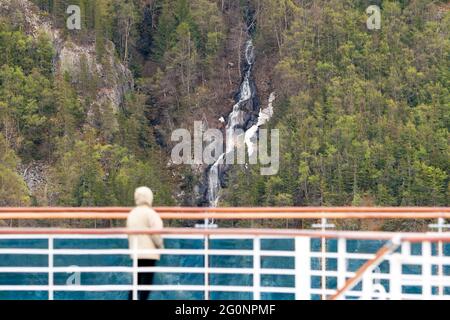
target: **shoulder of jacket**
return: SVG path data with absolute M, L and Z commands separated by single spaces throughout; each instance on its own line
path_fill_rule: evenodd
M 159 219 L 159 214 L 154 210 L 152 208 L 148 208 L 148 211 L 147 211 L 149 215 L 151 215 L 153 217 L 158 217 Z
M 130 211 L 129 216 L 134 215 L 143 215 L 154 216 L 159 217 L 159 215 L 156 211 L 149 207 L 136 207 Z

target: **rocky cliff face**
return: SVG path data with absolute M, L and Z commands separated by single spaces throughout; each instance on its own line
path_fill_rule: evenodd
M 81 88 L 83 73 L 87 72 L 89 78 L 95 78 L 95 87 L 90 89 L 94 90 L 91 98 L 91 102 L 87 117 L 88 124 L 94 126 L 95 118 L 99 114 L 94 112 L 94 109 L 115 114 L 123 103 L 126 94 L 134 88 L 134 81 L 132 72 L 117 59 L 114 44 L 110 41 L 106 41 L 101 59 L 97 54 L 95 42 L 79 44 L 72 41 L 62 35 L 62 31 L 54 27 L 50 18 L 42 13 L 34 4 L 27 0 L 0 0 L 0 16 L 9 16 L 15 25 L 30 36 L 35 38 L 44 33 L 51 39 L 55 54 L 53 60 L 53 67 L 55 74 L 69 75 L 74 88 Z M 46 180 L 48 165 L 42 162 L 33 162 L 22 166 L 18 169 L 26 182 L 32 194 L 40 193 L 42 186 L 46 185 Z M 79 89 L 80 97 L 84 94 Z
M 111 41 L 107 41 L 105 45 L 105 51 L 101 59 L 97 56 L 95 43 L 89 43 L 81 45 L 65 39 L 61 36 L 61 31 L 53 27 L 50 19 L 46 16 L 42 15 L 37 7 L 29 1 L 25 0 L 2 0 L 0 3 L 0 15 L 14 17 L 15 24 L 25 31 L 29 36 L 36 37 L 42 33 L 47 34 L 52 40 L 55 52 L 54 63 L 54 69 L 56 73 L 68 73 L 71 77 L 75 85 L 81 81 L 80 74 L 83 68 L 82 63 L 86 62 L 89 73 L 98 77 L 96 101 L 102 103 L 106 102 L 111 103 L 115 110 L 122 104 L 125 94 L 133 88 L 134 84 L 133 76 L 130 70 L 116 58 L 114 45 Z
M 134 85 L 133 76 L 130 70 L 115 58 L 115 49 L 113 43 L 108 41 L 106 45 L 106 52 L 103 56 L 100 63 L 97 56 L 95 44 L 81 45 L 68 41 L 64 41 L 57 53 L 57 61 L 56 65 L 58 72 L 70 74 L 72 81 L 76 84 L 82 81 L 81 77 L 81 73 L 84 67 L 87 67 L 89 73 L 96 76 L 100 81 L 96 83 L 97 89 L 96 102 L 101 104 L 106 103 L 111 103 L 115 111 L 123 102 L 125 94 L 131 90 Z
M 95 79 L 96 91 L 87 112 L 87 120 L 89 125 L 94 126 L 99 115 L 95 110 L 100 110 L 100 116 L 107 112 L 116 115 L 120 106 L 123 104 L 125 95 L 134 88 L 134 80 L 131 71 L 116 59 L 114 44 L 108 40 L 105 46 L 105 52 L 100 59 L 97 55 L 95 43 L 81 45 L 68 41 L 63 41 L 60 45 L 57 53 L 55 66 L 58 72 L 62 74 L 69 74 L 74 86 L 82 88 L 85 74 L 91 79 Z M 117 120 L 111 125 L 116 128 L 118 127 Z
M 166 154 L 169 168 L 180 190 L 173 190 L 173 194 L 178 203 L 185 205 L 205 205 L 206 184 L 208 165 L 203 164 L 188 166 L 173 165 L 170 160 L 170 153 L 174 144 L 171 140 L 171 134 L 174 129 L 185 128 L 192 130 L 195 121 L 202 121 L 204 129 L 217 128 L 225 133 L 228 115 L 233 112 L 233 107 L 240 98 L 240 87 L 247 71 L 243 54 L 248 36 L 248 26 L 242 14 L 242 5 L 237 2 L 230 2 L 221 8 L 221 15 L 224 20 L 223 41 L 216 54 L 211 56 L 212 62 L 207 68 L 199 63 L 195 67 L 197 79 L 192 84 L 197 88 L 187 95 L 179 94 L 174 86 L 180 76 L 179 72 L 167 72 L 167 77 L 157 78 L 158 72 L 165 63 L 141 57 L 134 61 L 142 65 L 137 88 L 145 97 L 146 116 L 156 141 Z M 14 25 L 36 39 L 41 33 L 47 34 L 52 41 L 54 50 L 53 67 L 55 75 L 63 75 L 69 79 L 76 90 L 86 112 L 85 125 L 98 129 L 102 127 L 102 117 L 107 117 L 108 131 L 102 138 L 108 140 L 118 131 L 119 125 L 117 115 L 122 109 L 126 95 L 134 88 L 133 74 L 117 57 L 116 49 L 111 41 L 104 39 L 100 56 L 98 52 L 98 43 L 86 40 L 82 42 L 70 36 L 70 31 L 56 28 L 49 13 L 45 13 L 28 0 L 0 0 L 0 16 L 7 15 L 14 18 Z M 270 84 L 260 80 L 270 77 L 264 68 L 271 69 L 272 63 L 255 63 L 254 75 L 250 84 L 252 92 L 259 92 L 255 99 L 241 102 L 242 108 L 245 114 L 243 128 L 248 129 L 257 119 L 259 107 L 259 99 L 266 101 L 270 92 Z M 35 162 L 23 164 L 19 169 L 33 195 L 47 193 L 39 189 L 46 185 L 47 173 L 51 165 L 43 161 Z M 158 90 L 153 82 L 157 82 L 162 88 Z
M 28 34 L 35 37 L 41 32 L 43 31 L 56 36 L 55 32 L 52 28 L 50 20 L 46 19 L 39 15 L 39 9 L 28 0 L 2 0 L 0 3 L 0 15 L 10 17 L 12 22 L 15 26 L 19 27 L 23 30 Z

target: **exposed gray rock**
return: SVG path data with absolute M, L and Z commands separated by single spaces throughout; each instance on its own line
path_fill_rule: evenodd
M 95 78 L 94 99 L 87 111 L 87 121 L 89 126 L 95 126 L 96 117 L 107 117 L 117 122 L 112 124 L 113 127 L 119 127 L 115 115 L 124 101 L 126 94 L 134 88 L 134 82 L 132 72 L 116 58 L 115 47 L 111 41 L 106 41 L 104 45 L 104 53 L 100 59 L 97 55 L 95 42 L 75 43 L 62 36 L 62 32 L 54 27 L 49 17 L 41 12 L 33 3 L 27 0 L 0 0 L 0 15 L 12 17 L 13 27 L 18 27 L 31 37 L 36 38 L 43 33 L 47 34 L 52 42 L 55 54 L 53 61 L 53 69 L 55 73 L 68 73 L 76 89 L 80 83 L 81 79 L 82 63 L 86 63 L 89 78 Z M 47 184 L 48 165 L 43 162 L 35 161 L 21 166 L 17 169 L 24 179 L 32 195 L 39 193 L 47 195 L 44 189 Z M 93 111 L 93 109 L 99 110 L 100 114 Z M 107 115 L 101 114 L 107 112 Z
M 131 71 L 115 58 L 115 50 L 113 42 L 107 41 L 105 48 L 106 52 L 103 56 L 101 63 L 97 56 L 95 43 L 84 45 L 80 45 L 66 40 L 63 44 L 58 57 L 58 67 L 60 72 L 65 73 L 69 73 L 72 79 L 76 83 L 82 82 L 81 75 L 83 68 L 87 68 L 91 76 L 96 76 L 99 81 L 97 84 L 97 89 L 96 104 L 111 104 L 116 112 L 123 102 L 125 94 L 133 89 L 134 83 Z
M 9 16 L 13 22 L 14 26 L 19 26 L 28 34 L 33 36 L 37 36 L 41 31 L 46 31 L 52 34 L 52 29 L 50 21 L 39 15 L 39 10 L 34 4 L 27 0 L 0 0 L 0 11 L 1 15 Z
M 105 52 L 100 63 L 97 56 L 95 42 L 87 43 L 82 45 L 65 39 L 61 36 L 61 32 L 52 26 L 52 23 L 48 17 L 41 14 L 39 10 L 34 4 L 27 0 L 0 0 L 0 11 L 2 15 L 6 15 L 14 17 L 13 21 L 16 25 L 21 27 L 29 36 L 36 37 L 42 33 L 47 34 L 53 42 L 53 46 L 55 50 L 54 65 L 54 70 L 58 72 L 68 72 L 75 82 L 79 80 L 82 62 L 83 58 L 87 62 L 89 71 L 91 75 L 95 75 L 101 80 L 97 84 L 97 96 L 95 100 L 97 104 L 111 104 L 115 112 L 123 102 L 125 94 L 131 90 L 134 86 L 133 76 L 130 70 L 116 58 L 114 44 L 110 41 L 106 41 L 105 46 Z
M 34 161 L 26 165 L 21 164 L 18 169 L 19 173 L 23 178 L 27 185 L 31 193 L 31 194 L 35 194 L 39 190 L 45 186 L 47 182 L 47 178 L 46 178 L 49 167 L 45 162 L 39 161 Z

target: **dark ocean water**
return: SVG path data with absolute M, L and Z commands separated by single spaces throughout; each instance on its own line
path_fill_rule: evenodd
M 132 262 L 128 255 L 54 255 L 54 266 L 131 266 Z M 126 249 L 128 245 L 127 239 L 55 239 L 54 249 Z M 117 284 L 128 285 L 132 283 L 132 277 L 130 273 L 112 272 L 108 273 L 81 273 L 81 285 L 96 285 Z M 0 271 L 0 285 L 46 285 L 48 281 L 48 273 L 4 273 Z M 156 273 L 153 284 L 168 285 L 202 285 L 204 281 L 204 274 L 182 273 Z M 49 258 L 45 255 L 14 255 L 0 254 L 0 266 L 47 267 Z M 55 291 L 54 299 L 83 299 L 127 299 L 128 292 L 83 292 Z M 164 255 L 156 266 L 187 267 L 204 267 L 204 255 Z M 223 268 L 253 268 L 253 256 L 236 256 L 209 256 L 209 266 Z M 209 281 L 211 285 L 226 285 L 253 286 L 253 275 L 233 273 L 234 274 L 210 274 Z M 210 249 L 253 250 L 253 241 L 245 239 L 220 239 L 210 241 L 209 245 Z M 348 240 L 346 250 L 350 253 L 374 253 L 383 245 L 385 241 Z M 48 245 L 47 239 L 0 240 L 0 248 L 37 248 L 46 249 Z M 166 299 L 204 299 L 204 292 L 175 291 L 167 292 L 153 291 L 150 298 L 155 300 Z M 261 285 L 269 287 L 295 287 L 294 275 L 261 275 Z M 262 256 L 261 261 L 261 268 L 295 269 L 294 257 L 278 257 Z M 175 249 L 202 249 L 205 245 L 203 239 L 165 239 L 165 247 Z M 261 239 L 261 250 L 280 250 L 291 251 L 295 250 L 294 239 Z M 0 290 L 0 299 L 48 299 L 48 293 L 44 291 L 27 292 L 23 291 L 9 292 Z M 237 292 L 210 292 L 210 299 L 253 299 L 253 293 Z M 278 293 L 261 293 L 261 298 L 265 300 L 289 300 L 295 298 L 294 294 Z M 54 281 L 55 285 L 65 285 L 67 280 L 73 274 L 65 273 L 54 273 Z M 348 259 L 347 271 L 355 271 L 366 261 L 359 259 Z M 407 265 L 402 267 L 405 274 L 421 274 L 421 265 Z M 337 260 L 333 258 L 326 258 L 326 270 L 337 270 Z M 337 283 L 336 277 L 328 276 L 326 280 L 326 288 L 336 289 Z M 337 252 L 337 240 L 327 240 L 327 252 Z M 311 288 L 321 288 L 321 276 L 311 276 Z M 311 250 L 319 252 L 321 248 L 321 239 L 311 239 Z M 311 270 L 321 270 L 321 262 L 319 258 L 311 258 Z M 410 254 L 421 255 L 421 244 L 412 244 Z M 379 267 L 378 273 L 389 273 L 389 264 L 386 260 Z M 420 293 L 421 287 L 404 288 L 405 293 Z M 444 246 L 445 255 L 450 255 L 450 243 Z M 389 281 L 381 280 L 381 284 L 389 291 Z M 444 268 L 445 275 L 450 275 L 450 268 Z M 318 295 L 313 295 L 312 299 L 320 299 Z M 438 250 L 434 244 L 433 255 Z M 361 289 L 359 284 L 354 290 Z M 433 273 L 438 272 L 433 267 Z

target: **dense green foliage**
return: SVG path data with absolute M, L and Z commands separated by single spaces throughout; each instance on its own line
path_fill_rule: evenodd
M 22 178 L 17 174 L 16 169 L 18 162 L 18 160 L 13 150 L 9 148 L 4 137 L 0 133 L 0 205 L 4 206 L 7 205 L 11 205 L 20 206 L 29 204 L 29 199 L 26 186 Z
M 273 126 L 281 130 L 281 153 L 280 174 L 272 177 L 261 177 L 255 167 L 250 178 L 247 172 L 241 172 L 232 179 L 233 191 L 228 197 L 228 204 L 265 205 L 327 205 L 436 206 L 448 205 L 450 198 L 449 180 L 450 158 L 449 136 L 450 120 L 450 59 L 450 13 L 438 14 L 432 1 L 419 0 L 404 2 L 382 1 L 382 30 L 369 31 L 365 26 L 365 1 L 284 1 L 258 0 L 261 8 L 257 38 L 260 51 L 270 48 L 280 58 L 275 68 L 278 99 L 276 110 L 277 120 Z
M 143 98 L 136 92 L 129 92 L 119 113 L 108 110 L 96 110 L 95 107 L 104 108 L 93 103 L 92 93 L 97 90 L 95 75 L 88 70 L 81 70 L 81 83 L 73 82 L 72 75 L 55 72 L 53 44 L 46 33 L 35 37 L 26 34 L 21 27 L 15 27 L 8 17 L 1 17 L 0 24 L 0 120 L 0 205 L 16 205 L 29 203 L 29 193 L 23 180 L 17 173 L 19 158 L 26 164 L 42 160 L 50 166 L 44 193 L 33 199 L 34 204 L 85 206 L 130 205 L 133 201 L 133 190 L 140 185 L 149 185 L 154 189 L 156 204 L 172 204 L 170 182 L 164 168 L 161 152 L 154 141 L 144 113 Z M 87 111 L 94 112 L 95 120 L 93 124 L 87 121 Z M 85 34 L 95 38 L 95 27 Z M 86 41 L 82 35 L 73 41 Z M 85 1 L 86 6 L 92 1 Z
M 449 205 L 450 134 L 450 15 L 448 10 L 439 10 L 443 2 L 428 0 L 395 1 L 326 0 L 32 0 L 60 31 L 63 40 L 82 45 L 95 43 L 97 62 L 107 69 L 120 62 L 132 70 L 136 87 L 127 93 L 118 111 L 95 100 L 101 80 L 84 59 L 78 75 L 57 72 L 54 59 L 56 49 L 47 35 L 29 36 L 23 29 L 21 23 L 0 15 L 0 196 L 3 205 L 28 203 L 28 192 L 22 178 L 17 173 L 18 162 L 46 161 L 51 168 L 45 195 L 33 200 L 38 204 L 85 205 L 129 205 L 136 185 L 146 184 L 155 189 L 157 204 L 171 204 L 175 188 L 165 167 L 169 151 L 160 131 L 155 133 L 156 124 L 169 132 L 175 127 L 192 127 L 190 114 L 217 103 L 213 96 L 231 96 L 229 87 L 235 74 L 225 74 L 219 63 L 233 66 L 242 51 L 242 28 L 245 12 L 252 12 L 255 24 L 256 68 L 262 68 L 270 79 L 270 90 L 276 91 L 275 116 L 270 126 L 281 130 L 281 159 L 279 175 L 262 177 L 257 166 L 232 171 L 221 204 L 238 206 L 283 205 L 405 205 L 440 206 Z M 82 30 L 69 32 L 65 27 L 67 5 L 79 4 L 82 12 Z M 382 9 L 382 28 L 370 31 L 366 27 L 366 6 L 378 3 Z M 182 182 L 194 189 L 192 181 L 187 178 Z M 224 113 L 231 105 L 215 107 Z M 192 173 L 182 173 L 186 177 L 193 177 Z M 115 51 L 108 50 L 112 41 Z

